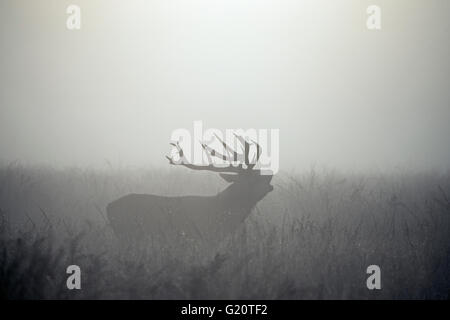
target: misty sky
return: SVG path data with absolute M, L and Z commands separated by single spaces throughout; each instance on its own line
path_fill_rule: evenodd
M 206 128 L 280 128 L 280 167 L 285 170 L 309 168 L 312 163 L 339 169 L 390 169 L 398 166 L 417 169 L 450 168 L 450 1 L 446 0 L 327 0 L 157 0 L 112 1 L 108 0 L 42 0 L 36 1 L 0 0 L 0 160 L 7 162 L 18 160 L 24 163 L 46 163 L 52 165 L 103 166 L 107 161 L 114 165 L 129 166 L 165 166 L 171 132 L 178 128 L 192 129 L 194 120 L 202 120 Z M 369 31 L 366 27 L 366 7 L 376 3 L 382 8 L 382 31 Z M 81 6 L 82 29 L 78 31 L 66 30 L 66 8 L 70 3 Z

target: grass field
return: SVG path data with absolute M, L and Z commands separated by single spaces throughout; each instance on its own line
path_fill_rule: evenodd
M 450 291 L 450 173 L 412 173 L 400 170 L 394 173 L 345 174 L 329 170 L 312 170 L 301 173 L 281 173 L 273 178 L 274 191 L 261 201 L 247 221 L 215 252 L 204 252 L 198 244 L 182 240 L 172 244 L 149 242 L 130 245 L 122 243 L 115 237 L 106 219 L 105 208 L 110 201 L 130 192 L 176 195 L 194 194 L 206 195 L 221 191 L 226 184 L 214 174 L 194 172 L 177 168 L 171 170 L 122 168 L 98 170 L 74 168 L 58 169 L 11 164 L 0 166 L 0 297 L 6 299 L 249 299 L 448 299 Z M 71 264 L 80 265 L 82 272 L 82 290 L 66 289 L 66 267 Z M 366 286 L 366 268 L 373 263 L 381 267 L 382 289 L 370 291 Z

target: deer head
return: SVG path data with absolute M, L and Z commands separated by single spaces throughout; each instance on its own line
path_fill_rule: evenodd
M 202 144 L 203 149 L 206 153 L 209 163 L 208 165 L 196 165 L 188 162 L 181 147 L 178 142 L 170 144 L 177 149 L 179 158 L 176 162 L 172 157 L 166 156 L 170 164 L 175 165 L 181 165 L 193 170 L 204 170 L 219 173 L 219 176 L 232 185 L 218 195 L 232 201 L 235 206 L 247 209 L 253 207 L 256 203 L 274 189 L 270 183 L 273 175 L 269 174 L 262 174 L 260 169 L 254 169 L 261 155 L 262 150 L 259 144 L 254 141 L 249 142 L 242 137 L 235 134 L 235 137 L 242 147 L 244 153 L 239 153 L 231 148 L 231 147 L 216 135 L 216 137 L 223 146 L 224 152 L 220 153 L 206 144 Z M 212 164 L 212 157 L 216 157 L 221 159 L 228 163 L 226 166 L 216 166 Z M 256 148 L 256 152 L 252 160 L 249 159 L 250 149 L 253 144 Z M 233 162 L 238 165 L 232 165 Z

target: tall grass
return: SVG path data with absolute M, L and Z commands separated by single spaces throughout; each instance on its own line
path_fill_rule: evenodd
M 104 209 L 107 203 L 129 192 L 178 195 L 187 194 L 210 194 L 222 189 L 226 184 L 211 173 L 191 173 L 181 168 L 172 171 L 125 169 L 94 170 L 74 168 L 62 169 L 9 165 L 0 168 L 0 296 L 5 299 L 284 299 L 448 299 L 450 290 L 450 174 L 400 172 L 392 174 L 342 174 L 329 170 L 293 174 L 281 173 L 273 179 L 275 190 L 259 203 L 247 221 L 214 252 L 204 252 L 200 244 L 181 239 L 172 244 L 151 242 L 130 244 L 121 243 L 110 230 Z M 366 267 L 373 264 L 380 265 L 382 273 L 382 290 L 369 291 L 366 286 Z M 82 272 L 82 290 L 68 290 L 66 286 L 66 267 L 71 264 L 80 265 Z

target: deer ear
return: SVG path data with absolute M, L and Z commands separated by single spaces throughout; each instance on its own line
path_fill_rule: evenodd
M 230 183 L 237 181 L 238 175 L 232 174 L 225 174 L 221 173 L 219 174 L 221 178 L 222 178 L 226 181 Z

